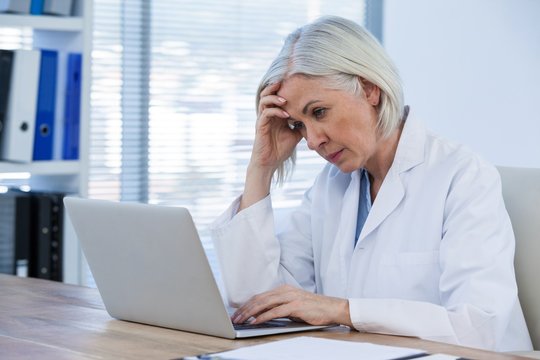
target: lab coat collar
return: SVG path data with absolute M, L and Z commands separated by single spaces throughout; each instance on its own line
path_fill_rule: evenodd
M 389 175 L 394 169 L 398 174 L 409 170 L 423 162 L 425 157 L 426 129 L 422 122 L 415 118 L 414 115 L 410 111 L 408 117 L 405 123 L 398 145 L 393 163 L 389 172 Z
M 410 113 L 405 123 L 398 145 L 393 163 L 386 176 L 380 189 L 376 200 L 373 205 L 358 239 L 357 247 L 363 245 L 358 245 L 384 221 L 397 207 L 403 198 L 405 194 L 404 186 L 399 175 L 410 170 L 424 161 L 426 136 L 426 130 L 422 123 L 417 120 Z

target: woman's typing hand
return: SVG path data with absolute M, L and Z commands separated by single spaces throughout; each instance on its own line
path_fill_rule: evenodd
M 338 298 L 315 294 L 289 285 L 284 285 L 275 289 L 254 296 L 235 312 L 231 318 L 234 323 L 242 323 L 253 317 L 251 321 L 252 324 L 262 323 L 277 318 L 289 318 L 297 320 L 301 320 L 312 325 L 323 325 L 340 324 L 352 327 L 349 310 L 349 304 L 347 299 Z

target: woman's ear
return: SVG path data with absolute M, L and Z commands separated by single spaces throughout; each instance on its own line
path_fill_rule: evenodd
M 367 100 L 370 105 L 374 106 L 378 106 L 380 101 L 380 88 L 374 84 L 364 79 L 360 78 L 360 81 L 365 94 Z

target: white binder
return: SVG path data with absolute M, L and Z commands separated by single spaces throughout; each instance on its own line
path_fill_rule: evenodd
M 0 0 L 0 13 L 7 12 L 11 13 L 28 14 L 30 13 L 30 6 L 31 0 Z
M 12 67 L 11 82 L 8 98 L 7 109 L 1 145 L 0 158 L 5 161 L 22 162 L 31 162 L 33 154 L 34 135 L 38 89 L 41 53 L 37 50 L 15 50 Z
M 73 3 L 72 0 L 44 0 L 43 11 L 44 14 L 54 15 L 61 16 L 70 16 L 72 13 L 72 7 Z

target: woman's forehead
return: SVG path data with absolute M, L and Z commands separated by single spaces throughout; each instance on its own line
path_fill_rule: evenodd
M 333 91 L 325 85 L 326 79 L 319 77 L 309 77 L 302 75 L 294 75 L 284 80 L 283 81 L 280 88 L 276 94 L 285 98 L 290 97 L 298 97 L 311 96 L 317 94 L 322 94 L 326 92 Z

